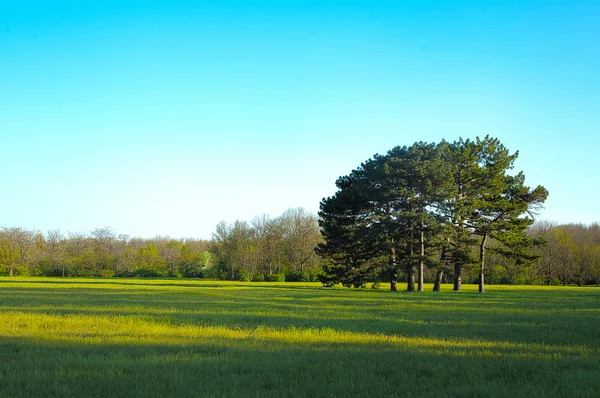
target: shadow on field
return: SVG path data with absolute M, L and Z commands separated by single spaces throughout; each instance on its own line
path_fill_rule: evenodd
M 219 337 L 218 341 L 176 341 L 165 344 L 90 344 L 75 342 L 0 337 L 0 358 L 3 363 L 0 396 L 14 397 L 51 396 L 103 397 L 110 396 L 178 397 L 199 396 L 389 396 L 394 393 L 407 396 L 570 396 L 593 396 L 600 388 L 597 357 L 582 359 L 573 358 L 559 348 L 544 357 L 536 357 L 536 348 L 489 348 L 485 350 L 475 346 L 429 346 L 416 343 L 350 343 L 330 341 L 296 342 L 271 341 L 264 339 Z
M 585 345 L 590 344 L 589 335 L 580 333 L 580 330 L 588 330 L 593 319 L 571 316 L 565 324 L 556 324 L 552 317 L 545 314 L 505 317 L 500 321 L 495 313 L 480 314 L 475 320 L 469 313 L 456 314 L 450 319 L 434 314 L 398 314 L 393 311 L 386 312 L 380 311 L 375 318 L 368 312 L 355 313 L 351 311 L 340 313 L 334 309 L 330 310 L 316 310 L 308 315 L 302 312 L 294 312 L 294 305 L 281 306 L 278 311 L 275 304 L 270 308 L 273 312 L 269 313 L 260 308 L 248 306 L 244 303 L 232 301 L 221 301 L 217 303 L 209 303 L 193 309 L 185 309 L 169 307 L 168 302 L 153 301 L 149 307 L 141 307 L 121 306 L 119 300 L 108 301 L 101 305 L 87 306 L 80 303 L 64 301 L 55 299 L 46 302 L 47 306 L 33 305 L 12 305 L 1 299 L 0 316 L 17 311 L 28 314 L 40 314 L 88 319 L 91 325 L 99 317 L 104 318 L 125 317 L 134 320 L 140 319 L 158 325 L 205 327 L 228 327 L 243 330 L 253 330 L 259 327 L 266 327 L 279 330 L 298 329 L 329 330 L 379 334 L 393 336 L 453 339 L 463 339 L 466 335 L 471 338 L 499 342 L 561 344 L 568 340 L 570 344 Z M 128 300 L 129 305 L 137 303 Z M 283 311 L 288 306 L 290 311 Z
M 600 325 L 600 311 L 595 300 L 580 294 L 553 296 L 530 293 L 525 301 L 516 299 L 524 294 L 513 295 L 503 292 L 484 296 L 460 294 L 390 294 L 386 292 L 301 289 L 291 292 L 286 286 L 257 292 L 260 286 L 250 289 L 185 289 L 181 290 L 155 289 L 151 292 L 145 289 L 79 288 L 14 286 L 0 289 L 0 315 L 16 311 L 31 314 L 86 317 L 116 317 L 140 318 L 158 325 L 203 326 L 223 326 L 251 330 L 261 326 L 277 329 L 327 329 L 403 336 L 460 339 L 466 336 L 477 339 L 525 343 L 568 344 L 589 345 L 591 340 L 597 341 L 597 337 L 580 331 L 598 330 L 593 325 Z

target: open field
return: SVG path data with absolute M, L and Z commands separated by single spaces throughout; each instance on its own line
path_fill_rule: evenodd
M 0 397 L 201 396 L 597 396 L 600 389 L 600 289 L 490 286 L 484 296 L 475 292 L 476 286 L 467 285 L 462 293 L 452 293 L 448 285 L 442 293 L 415 293 L 321 288 L 319 284 L 251 284 L 210 281 L 116 279 L 0 278 Z

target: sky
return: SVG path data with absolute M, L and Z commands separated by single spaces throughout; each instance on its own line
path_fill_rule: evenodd
M 374 155 L 399 145 L 491 135 L 519 154 L 514 171 L 524 171 L 528 186 L 544 185 L 551 194 L 538 218 L 563 223 L 600 221 L 598 172 L 600 161 L 600 1 L 588 1 L 443 1 L 439 0 L 299 1 L 128 1 L 0 0 L 0 227 L 18 226 L 43 231 L 84 232 L 107 226 L 120 233 L 147 238 L 157 235 L 209 239 L 218 221 L 250 220 L 259 214 L 279 215 L 288 208 L 302 207 L 316 214 L 321 199 L 336 193 L 335 180 Z

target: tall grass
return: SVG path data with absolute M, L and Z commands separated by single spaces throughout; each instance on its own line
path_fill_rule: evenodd
M 600 386 L 600 288 L 490 287 L 484 296 L 475 292 L 476 286 L 465 286 L 466 291 L 454 294 L 447 285 L 442 293 L 392 293 L 387 291 L 328 289 L 309 283 L 235 283 L 210 281 L 118 279 L 0 278 L 0 397 L 49 396 L 66 397 L 151 396 L 451 396 L 597 396 Z

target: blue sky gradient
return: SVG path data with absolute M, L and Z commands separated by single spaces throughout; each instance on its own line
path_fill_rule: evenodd
M 192 1 L 10 1 L 0 1 L 0 163 L 3 173 L 0 201 L 0 225 L 46 230 L 85 231 L 109 225 L 118 232 L 144 237 L 158 235 L 209 238 L 219 220 L 249 219 L 264 212 L 276 216 L 287 208 L 301 206 L 316 213 L 321 198 L 334 193 L 336 177 L 346 174 L 375 153 L 382 153 L 398 145 L 491 135 L 499 138 L 509 149 L 521 151 L 515 168 L 525 172 L 529 185 L 545 185 L 551 194 L 540 218 L 562 222 L 600 222 L 598 178 L 600 139 L 600 1 Z

